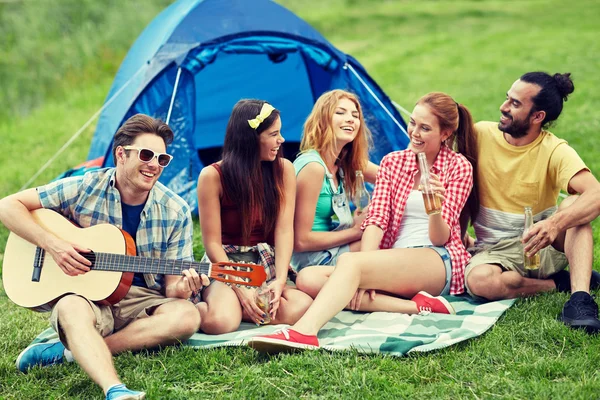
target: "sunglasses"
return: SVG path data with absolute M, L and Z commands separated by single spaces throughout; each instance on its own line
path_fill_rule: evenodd
M 156 153 L 150 149 L 132 146 L 122 146 L 126 150 L 138 150 L 138 158 L 141 162 L 148 163 L 152 161 L 156 157 L 160 167 L 167 167 L 171 161 L 173 157 L 172 155 L 165 153 Z

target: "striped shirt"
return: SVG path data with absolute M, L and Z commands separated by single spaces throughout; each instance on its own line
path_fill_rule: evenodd
M 82 176 L 62 179 L 37 188 L 41 204 L 45 208 L 54 210 L 83 228 L 105 223 L 111 224 L 121 229 L 123 225 L 120 194 L 115 185 L 115 168 L 108 168 L 88 172 Z M 193 261 L 193 244 L 192 240 L 193 228 L 190 207 L 185 201 L 158 181 L 150 192 L 141 216 L 135 240 L 138 256 L 189 261 Z M 164 282 L 161 275 L 143 274 L 148 287 L 155 290 L 161 290 Z
M 369 208 L 369 213 L 362 225 L 362 230 L 371 225 L 376 225 L 385 232 L 379 248 L 386 249 L 392 248 L 397 239 L 408 197 L 415 183 L 415 177 L 419 170 L 415 154 L 410 150 L 391 152 L 383 158 L 378 171 L 372 202 Z M 473 170 L 471 165 L 464 156 L 453 151 L 446 146 L 442 146 L 431 169 L 439 177 L 445 188 L 445 199 L 442 206 L 442 217 L 450 229 L 450 236 L 444 247 L 450 252 L 452 263 L 452 276 L 449 294 L 456 295 L 464 292 L 464 270 L 470 256 L 462 244 L 459 217 L 473 186 Z
M 525 146 L 513 146 L 506 141 L 496 122 L 482 122 L 476 123 L 477 141 L 479 158 L 478 175 L 480 209 L 474 227 L 477 238 L 477 245 L 482 247 L 495 244 L 502 240 L 521 236 L 524 228 L 524 207 L 528 206 L 532 208 L 535 222 L 548 218 L 557 210 L 557 200 L 560 190 L 569 192 L 569 181 L 580 171 L 589 170 L 574 149 L 570 147 L 566 141 L 555 136 L 551 132 L 543 130 L 535 140 Z

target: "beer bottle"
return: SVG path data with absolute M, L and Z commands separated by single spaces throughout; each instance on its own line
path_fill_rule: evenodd
M 427 215 L 440 214 L 442 209 L 441 202 L 439 197 L 435 194 L 431 185 L 429 181 L 430 180 L 429 167 L 427 163 L 426 156 L 424 152 L 420 152 L 422 153 L 418 153 L 418 158 L 420 173 L 420 184 L 425 207 Z
M 540 268 L 540 256 L 539 252 L 531 256 L 527 256 L 524 250 L 523 254 L 524 260 L 524 268 L 528 270 L 536 270 Z M 533 225 L 533 216 L 531 207 L 525 207 L 525 220 L 523 236 L 525 236 L 528 231 Z
M 356 212 L 359 214 L 363 212 L 363 211 L 368 205 L 370 201 L 370 197 L 369 193 L 366 188 L 364 178 L 363 172 L 359 169 L 356 173 L 356 187 L 357 189 L 355 193 L 353 198 L 353 202 L 356 208 Z

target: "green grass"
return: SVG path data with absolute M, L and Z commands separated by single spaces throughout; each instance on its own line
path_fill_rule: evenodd
M 446 91 L 470 108 L 476 120 L 499 118 L 498 108 L 512 82 L 526 71 L 572 72 L 576 88 L 553 132 L 569 141 L 597 177 L 600 172 L 600 93 L 600 45 L 597 25 L 600 3 L 592 0 L 571 1 L 398 1 L 286 0 L 280 2 L 304 18 L 343 51 L 354 54 L 391 98 L 410 110 L 418 97 L 432 90 Z M 352 351 L 334 354 L 323 352 L 265 358 L 246 348 L 203 350 L 172 348 L 152 353 L 124 354 L 114 359 L 122 379 L 134 388 L 145 388 L 151 398 L 465 398 L 474 399 L 597 398 L 600 387 L 600 339 L 567 329 L 555 320 L 568 295 L 548 294 L 517 302 L 491 330 L 479 338 L 439 351 L 399 358 L 360 355 Z M 52 3 L 25 1 L 0 5 L 0 37 L 8 46 L 0 46 L 0 79 L 2 83 L 0 133 L 3 155 L 0 159 L 0 198 L 19 189 L 103 103 L 113 76 L 130 43 L 166 1 L 138 2 L 134 1 L 97 3 L 60 0 Z M 14 359 L 47 324 L 47 316 L 16 307 L 0 292 L 0 399 L 101 398 L 101 392 L 75 364 L 35 370 L 26 375 L 15 372 Z M 33 183 L 42 184 L 85 159 L 93 131 L 91 127 Z M 201 255 L 200 232 L 195 224 L 195 253 Z M 596 244 L 594 267 L 600 271 L 600 245 Z M 0 249 L 4 248 L 7 230 L 0 226 Z M 594 221 L 595 243 L 599 243 L 600 222 Z M 27 42 L 18 50 L 19 39 Z M 33 56 L 44 49 L 43 57 Z

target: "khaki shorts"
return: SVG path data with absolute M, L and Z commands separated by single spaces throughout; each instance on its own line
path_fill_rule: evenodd
M 564 253 L 557 250 L 550 245 L 540 251 L 540 268 L 537 270 L 525 270 L 523 263 L 523 245 L 520 238 L 512 238 L 503 240 L 494 245 L 490 245 L 482 247 L 476 247 L 469 250 L 473 255 L 465 269 L 465 286 L 469 294 L 474 297 L 467 284 L 467 276 L 474 267 L 484 264 L 492 264 L 499 265 L 504 271 L 516 271 L 522 276 L 530 278 L 542 279 L 546 279 L 551 275 L 568 267 L 568 261 Z
M 157 291 L 150 289 L 137 286 L 131 286 L 130 290 L 124 298 L 118 303 L 111 306 L 99 305 L 81 296 L 80 297 L 87 301 L 91 308 L 94 314 L 96 322 L 95 327 L 102 337 L 105 337 L 124 328 L 130 323 L 137 319 L 144 318 L 151 316 L 160 305 L 179 299 L 165 297 Z M 50 321 L 51 325 L 58 334 L 62 343 L 68 348 L 67 342 L 64 333 L 59 324 L 58 308 L 54 307 L 51 314 Z

